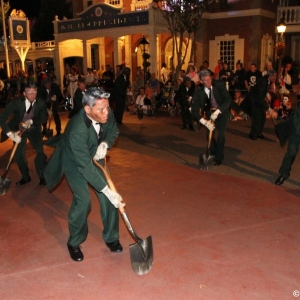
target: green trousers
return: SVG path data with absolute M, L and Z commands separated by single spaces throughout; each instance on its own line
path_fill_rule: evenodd
M 73 198 L 70 210 L 69 209 L 68 219 L 70 236 L 68 242 L 69 245 L 74 246 L 80 245 L 87 238 L 88 230 L 87 218 L 91 208 L 91 201 L 88 183 L 82 175 L 78 172 L 76 165 L 71 165 L 66 168 L 65 174 L 70 187 L 73 193 Z M 102 236 L 105 242 L 109 243 L 119 239 L 119 218 L 118 209 L 115 208 L 103 193 L 95 191 L 100 204 L 100 214 L 102 219 L 103 227 Z

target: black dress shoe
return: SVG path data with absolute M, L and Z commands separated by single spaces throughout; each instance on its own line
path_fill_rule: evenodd
M 189 130 L 194 131 L 195 131 L 194 127 L 192 126 L 194 125 L 189 125 Z
M 249 138 L 252 140 L 257 140 L 257 136 L 250 134 L 249 133 Z
M 283 182 L 287 179 L 287 177 L 280 175 L 275 182 L 276 185 L 280 185 L 284 183 Z
M 220 166 L 222 163 L 222 161 L 217 159 L 216 159 L 214 163 L 215 166 Z
M 84 258 L 82 251 L 80 250 L 80 246 L 73 246 L 67 245 L 68 247 L 68 251 L 69 249 L 70 256 L 74 261 L 78 261 L 78 262 L 83 260 Z
M 186 125 L 183 125 L 179 128 L 182 129 L 186 129 Z
M 44 185 L 46 185 L 46 181 L 45 178 L 41 177 L 43 178 L 40 178 L 39 186 L 40 185 L 46 186 Z
M 30 182 L 31 180 L 30 176 L 27 180 L 26 180 L 22 178 L 20 181 L 16 182 L 16 185 L 19 186 L 23 185 Z
M 123 249 L 121 244 L 120 244 L 119 240 L 117 240 L 115 241 L 110 243 L 106 243 L 107 247 L 109 248 L 111 252 L 122 252 Z
M 265 136 L 261 134 L 262 135 L 258 135 L 257 138 L 265 140 L 268 138 L 266 137 Z

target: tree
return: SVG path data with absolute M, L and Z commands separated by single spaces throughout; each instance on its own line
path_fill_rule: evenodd
M 209 5 L 216 0 L 167 0 L 163 1 L 159 0 L 152 0 L 157 5 L 155 5 L 161 12 L 168 25 L 168 28 L 172 37 L 173 46 L 171 62 L 172 74 L 174 74 L 175 69 L 175 78 L 178 78 L 178 75 L 188 55 L 188 46 L 192 39 L 193 44 L 191 48 L 191 53 L 189 53 L 190 61 L 194 54 L 195 42 L 196 42 L 195 38 L 197 33 L 201 26 L 200 20 L 202 17 L 204 12 L 208 10 Z M 174 61 L 175 53 L 177 54 L 177 62 Z M 186 43 L 185 52 L 183 49 L 183 44 Z
M 33 26 L 31 37 L 34 42 L 41 41 L 54 40 L 53 32 L 54 34 L 54 29 L 52 21 L 53 21 L 55 16 L 57 15 L 59 19 L 63 19 L 63 17 L 72 18 L 72 7 L 70 2 L 66 2 L 66 0 L 41 0 L 39 15 Z

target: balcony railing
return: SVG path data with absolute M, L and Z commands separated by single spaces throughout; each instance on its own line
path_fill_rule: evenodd
M 289 25 L 299 25 L 300 23 L 300 6 L 288 6 L 286 7 L 278 7 L 277 21 L 279 22 L 282 18 L 286 24 Z
M 55 48 L 55 42 L 54 40 L 52 41 L 48 41 L 36 42 L 32 42 L 31 45 L 30 49 L 35 50 L 43 49 L 47 48 L 51 48 L 51 49 Z M 0 51 L 3 51 L 4 49 L 4 41 L 2 40 L 0 40 Z M 9 47 L 7 48 L 11 49 L 13 48 Z

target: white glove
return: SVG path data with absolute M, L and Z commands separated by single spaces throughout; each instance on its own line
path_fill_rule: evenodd
M 32 124 L 33 124 L 33 120 L 31 119 L 29 119 L 27 120 L 20 125 L 25 129 L 29 129 Z
M 221 112 L 218 108 L 217 110 L 216 110 L 212 113 L 210 118 L 214 121 L 216 120 L 218 116 Z
M 189 96 L 187 100 L 189 103 L 192 101 L 192 96 Z
M 203 118 L 201 118 L 200 121 L 200 123 L 204 125 L 206 127 L 211 131 L 215 129 L 215 125 L 211 122 L 211 120 L 208 121 Z
M 7 135 L 13 142 L 17 143 L 17 144 L 21 142 L 21 137 L 19 135 L 19 131 L 17 132 L 8 132 Z
M 118 193 L 113 191 L 106 185 L 102 191 L 101 191 L 109 200 L 115 207 L 116 208 L 118 208 L 120 206 L 124 207 L 125 205 L 125 203 L 122 203 L 122 197 Z
M 51 97 L 51 101 L 56 101 L 57 100 L 56 95 L 54 95 Z
M 102 159 L 106 156 L 107 152 L 108 146 L 106 142 L 101 142 L 97 149 L 96 153 L 94 157 L 94 159 L 98 161 L 100 159 Z
M 47 109 L 48 116 L 51 117 L 53 113 L 52 110 Z

